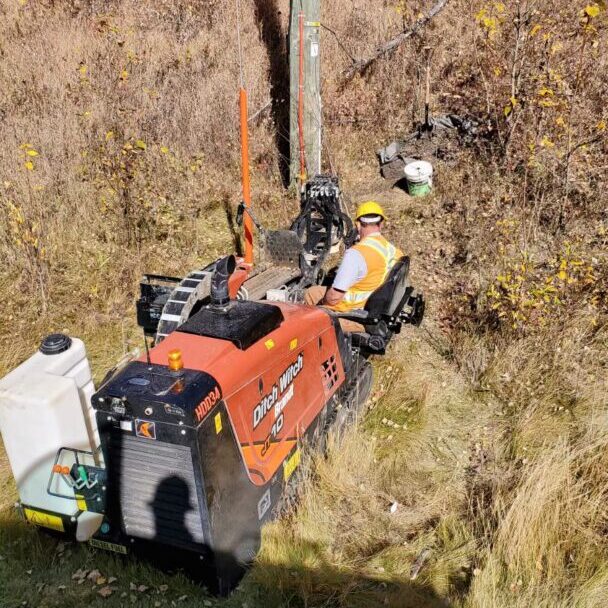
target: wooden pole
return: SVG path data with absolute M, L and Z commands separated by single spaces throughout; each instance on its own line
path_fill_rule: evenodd
M 322 111 L 320 89 L 320 0 L 292 0 L 291 7 L 289 41 L 290 69 L 290 180 L 293 185 L 302 178 L 302 148 L 308 175 L 312 176 L 321 173 Z M 304 140 L 303 146 L 300 139 Z
M 248 113 L 247 92 L 242 86 L 240 89 L 240 120 L 241 142 L 242 180 L 242 187 L 243 201 L 246 209 L 251 208 L 251 192 L 250 179 L 249 156 L 248 127 Z M 249 213 L 245 212 L 244 217 L 245 255 L 245 263 L 253 265 L 253 222 Z
M 299 37 L 298 54 L 299 60 L 298 83 L 298 137 L 300 164 L 300 184 L 304 184 L 307 178 L 306 159 L 306 150 L 304 132 L 304 54 L 305 50 L 304 37 L 304 12 L 300 11 L 298 20 L 299 22 Z

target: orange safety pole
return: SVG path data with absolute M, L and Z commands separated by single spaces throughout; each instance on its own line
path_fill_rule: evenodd
M 299 17 L 299 83 L 298 106 L 298 125 L 300 156 L 300 178 L 302 185 L 306 180 L 306 162 L 304 136 L 304 12 L 300 10 Z
M 240 120 L 241 142 L 242 172 L 242 192 L 244 205 L 247 210 L 251 207 L 251 191 L 250 180 L 249 157 L 248 128 L 248 120 L 247 93 L 245 89 L 240 87 Z M 253 264 L 253 222 L 251 217 L 247 211 L 244 214 L 245 254 L 245 263 L 249 264 Z

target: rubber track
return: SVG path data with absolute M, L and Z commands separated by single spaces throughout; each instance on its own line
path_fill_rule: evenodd
M 163 309 L 156 336 L 155 343 L 159 343 L 188 319 L 193 308 L 197 302 L 210 296 L 211 279 L 215 267 L 214 263 L 203 269 L 192 272 L 183 279 L 171 294 Z

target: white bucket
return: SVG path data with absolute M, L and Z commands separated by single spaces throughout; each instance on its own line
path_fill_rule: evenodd
M 424 161 L 416 161 L 406 165 L 404 169 L 405 176 L 408 184 L 408 191 L 411 196 L 423 196 L 429 193 L 432 188 L 433 168 L 430 162 Z

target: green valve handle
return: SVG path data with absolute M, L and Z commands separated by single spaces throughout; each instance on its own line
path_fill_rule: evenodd
M 89 482 L 88 481 L 88 478 L 86 470 L 84 466 L 80 465 L 78 468 L 78 471 L 80 479 L 85 483 Z

